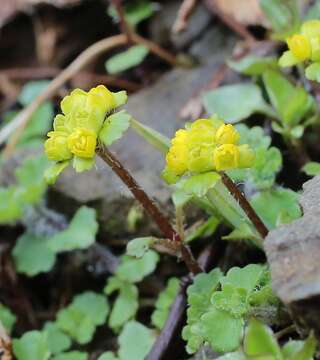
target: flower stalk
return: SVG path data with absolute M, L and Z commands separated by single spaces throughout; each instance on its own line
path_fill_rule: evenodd
M 243 194 L 237 187 L 236 185 L 226 173 L 221 172 L 221 179 L 223 183 L 235 199 L 239 204 L 250 220 L 260 235 L 264 238 L 268 235 L 268 229 L 252 207 L 249 202 Z
M 168 220 L 163 214 L 154 202 L 139 185 L 129 172 L 111 152 L 106 147 L 99 143 L 96 152 L 104 162 L 106 162 L 119 177 L 128 188 L 134 196 L 141 204 L 145 210 L 158 226 L 164 236 L 172 241 L 180 244 L 180 250 L 182 259 L 185 263 L 191 273 L 195 275 L 204 271 L 199 265 L 191 252 L 189 247 L 183 244 L 181 237 L 174 229 Z

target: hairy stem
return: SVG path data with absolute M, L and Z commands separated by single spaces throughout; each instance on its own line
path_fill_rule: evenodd
M 185 245 L 183 243 L 178 233 L 174 229 L 168 220 L 163 214 L 154 202 L 139 185 L 129 172 L 111 152 L 104 146 L 100 145 L 95 152 L 106 162 L 119 177 L 128 188 L 137 200 L 139 201 L 146 211 L 155 222 L 165 237 L 174 242 L 178 242 L 180 245 L 180 250 L 182 259 L 185 263 L 191 273 L 196 274 L 203 271 L 193 256 L 189 248 Z
M 259 234 L 264 238 L 266 237 L 268 233 L 268 229 L 267 228 L 255 211 L 250 204 L 246 198 L 231 179 L 229 176 L 222 172 L 221 175 L 221 179 L 223 183 L 227 188 L 235 199 L 237 200 L 239 204 L 250 220 L 255 227 Z

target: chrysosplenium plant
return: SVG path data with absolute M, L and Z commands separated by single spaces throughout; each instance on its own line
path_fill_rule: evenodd
M 230 124 L 225 124 L 217 116 L 207 119 L 199 119 L 191 124 L 187 124 L 185 129 L 178 130 L 171 142 L 172 145 L 166 157 L 167 168 L 164 171 L 164 177 L 169 180 L 168 174 L 178 177 L 188 172 L 193 173 L 201 173 L 211 171 L 220 171 L 238 168 L 246 168 L 251 166 L 254 160 L 254 151 L 247 145 L 237 145 L 240 136 L 236 129 Z
M 286 40 L 289 50 L 284 53 L 279 60 L 279 65 L 283 67 L 287 67 L 299 64 L 306 64 L 307 66 L 305 70 L 306 77 L 310 80 L 320 81 L 320 20 L 310 20 L 303 23 L 299 33 L 293 35 Z
M 90 169 L 94 164 L 94 159 L 98 138 L 104 127 L 109 125 L 109 114 L 118 107 L 124 104 L 127 100 L 127 96 L 125 91 L 114 93 L 110 91 L 103 85 L 99 85 L 88 92 L 78 89 L 76 89 L 63 99 L 61 103 L 61 109 L 64 114 L 59 114 L 55 117 L 53 125 L 54 130 L 48 133 L 48 138 L 45 143 L 45 150 L 47 157 L 56 163 L 46 172 L 47 181 L 52 183 L 62 170 L 69 165 L 71 161 L 74 168 L 78 173 Z

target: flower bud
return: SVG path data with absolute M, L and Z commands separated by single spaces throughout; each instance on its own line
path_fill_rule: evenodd
M 222 145 L 223 144 L 235 144 L 239 141 L 240 136 L 238 132 L 234 127 L 233 125 L 229 124 L 222 124 L 217 131 L 215 136 L 215 140 L 218 144 Z
M 175 137 L 171 140 L 172 145 L 186 145 L 188 140 L 188 134 L 187 130 L 181 129 L 177 131 L 176 130 Z
M 181 175 L 182 174 L 187 170 L 188 150 L 187 146 L 185 145 L 180 144 L 178 145 L 173 145 L 170 149 L 166 156 L 166 162 L 168 167 L 171 171 L 177 175 Z
M 202 145 L 194 148 L 189 152 L 188 163 L 188 169 L 192 172 L 203 172 L 210 171 L 214 169 L 213 162 L 214 146 Z
M 75 155 L 82 158 L 91 158 L 94 156 L 96 145 L 96 138 L 97 140 L 96 134 L 92 131 L 85 128 L 76 128 L 71 134 L 68 138 L 68 146 L 71 152 Z
M 304 35 L 296 34 L 287 39 L 287 43 L 290 50 L 294 56 L 296 58 L 300 61 L 308 60 L 311 56 L 311 47 L 309 39 Z
M 48 133 L 48 135 L 49 139 L 46 140 L 44 145 L 45 149 L 45 153 L 46 153 L 49 160 L 58 161 L 62 161 L 70 159 L 72 156 L 67 144 L 67 137 L 65 133 L 56 131 L 52 131 Z
M 239 150 L 237 146 L 232 144 L 225 144 L 216 148 L 214 152 L 214 165 L 217 171 L 226 170 L 236 168 L 239 166 Z

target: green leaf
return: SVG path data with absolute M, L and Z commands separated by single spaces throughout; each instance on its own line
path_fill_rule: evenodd
M 244 354 L 240 352 L 231 352 L 233 353 L 228 353 L 224 355 L 217 358 L 215 359 L 220 360 L 247 360 Z
M 220 269 L 214 269 L 208 274 L 203 273 L 196 276 L 192 284 L 187 288 L 188 302 L 189 307 L 187 311 L 187 323 L 182 332 L 182 338 L 187 341 L 186 349 L 188 353 L 193 353 L 197 351 L 205 340 L 202 333 L 200 324 L 201 316 L 207 312 L 208 307 L 212 306 L 210 302 L 211 295 L 218 285 L 220 280 L 223 275 Z
M 208 237 L 214 234 L 214 233 L 221 222 L 216 216 L 211 216 L 210 218 L 191 232 L 187 233 L 185 238 L 185 242 L 188 243 L 198 238 L 203 237 Z
M 29 158 L 24 161 L 23 165 L 18 168 L 15 172 L 16 177 L 19 184 L 19 188 L 20 196 L 21 200 L 26 204 L 32 204 L 36 203 L 42 199 L 43 195 L 47 188 L 47 186 L 44 180 L 44 172 L 48 164 L 48 159 L 44 156 L 35 157 Z
M 91 291 L 88 291 L 76 296 L 73 300 L 71 305 L 74 310 L 75 309 L 89 316 L 92 322 L 96 325 L 102 325 L 105 323 L 107 316 L 109 312 L 109 305 L 106 297 L 101 294 L 96 293 Z
M 113 114 L 106 119 L 100 132 L 99 135 L 100 140 L 105 144 L 103 145 L 109 146 L 116 141 L 121 138 L 130 125 L 130 121 L 131 117 L 125 110 L 123 110 Z
M 279 115 L 283 123 L 292 126 L 297 125 L 312 107 L 314 104 L 313 98 L 301 87 L 295 87 L 287 80 L 285 76 L 278 71 L 272 70 L 266 70 L 263 75 L 263 79 L 268 95 L 273 106 Z
M 252 230 L 248 224 L 244 223 L 239 227 L 235 229 L 228 235 L 222 237 L 223 240 L 234 241 L 250 240 L 251 241 L 259 246 L 260 246 L 261 239 L 252 232 Z
M 178 185 L 178 186 L 182 188 L 187 194 L 191 194 L 200 198 L 205 196 L 209 190 L 215 186 L 217 182 L 220 178 L 219 174 L 215 172 L 206 172 L 208 173 L 199 174 L 191 176 L 187 179 L 182 179 Z
M 18 98 L 18 100 L 21 104 L 21 105 L 25 106 L 29 105 L 32 101 L 46 89 L 50 82 L 51 81 L 45 80 L 38 80 L 36 81 L 30 81 L 24 85 L 20 94 Z
M 298 5 L 296 0 L 260 0 L 260 4 L 261 8 L 269 21 L 270 22 L 275 33 L 275 37 L 279 39 L 284 39 L 298 30 L 300 23 L 300 18 Z
M 48 241 L 48 245 L 52 252 L 57 253 L 63 251 L 68 251 L 76 249 L 83 249 L 87 248 L 93 244 L 98 230 L 98 224 L 96 220 L 96 213 L 94 209 L 82 206 L 77 211 L 66 230 L 62 231 L 51 237 Z
M 149 249 L 154 243 L 155 242 L 155 238 L 151 237 L 143 237 L 141 238 L 137 238 L 130 241 L 127 245 L 126 251 L 127 255 L 138 258 L 141 258 Z
M 170 278 L 165 289 L 161 292 L 155 304 L 155 309 L 151 317 L 151 321 L 154 326 L 160 330 L 163 328 L 168 317 L 170 309 L 177 295 L 179 290 L 180 284 L 179 280 L 176 278 Z
M 219 352 L 229 352 L 235 350 L 239 347 L 241 339 L 242 339 L 244 322 L 243 318 L 237 318 L 233 317 L 230 313 L 216 309 L 217 308 L 212 308 L 209 312 L 205 313 L 201 318 L 201 328 L 204 335 L 205 340 L 208 341 L 213 350 Z
M 294 354 L 299 352 L 302 348 L 304 344 L 304 341 L 300 340 L 290 340 L 284 346 L 283 345 L 282 352 L 284 359 L 291 359 L 292 356 L 294 356 Z M 312 359 L 311 357 L 310 360 Z
M 141 123 L 137 120 L 131 117 L 130 122 L 131 120 L 131 125 L 134 131 L 135 131 L 142 137 L 150 144 L 155 148 L 157 149 L 165 155 L 169 150 L 170 146 L 170 139 L 165 136 L 157 131 Z
M 244 57 L 237 61 L 231 60 L 227 61 L 230 68 L 245 75 L 261 75 L 266 69 L 271 68 L 277 68 L 277 58 L 273 57 L 259 57 L 255 55 L 249 55 Z
M 58 177 L 62 172 L 69 164 L 71 162 L 67 161 L 62 161 L 64 162 L 55 163 L 51 165 L 51 166 L 47 168 L 44 174 L 44 178 L 47 183 L 51 185 L 55 183 Z
M 95 163 L 94 158 L 82 158 L 75 156 L 74 156 L 73 160 L 72 165 L 76 172 L 80 173 L 91 169 L 93 167 Z
M 250 357 L 268 356 L 272 356 L 271 359 L 281 360 L 283 359 L 280 348 L 275 338 L 273 333 L 269 327 L 258 321 L 254 319 L 250 320 L 246 333 L 244 344 L 245 353 Z
M 52 120 L 54 116 L 54 111 L 53 106 L 51 102 L 45 102 L 39 106 L 35 112 L 33 113 L 31 118 L 27 126 L 24 130 L 18 144 L 18 146 L 32 145 L 37 138 L 42 138 L 50 129 L 52 125 Z M 40 144 L 42 142 L 37 142 Z
M 127 50 L 116 55 L 107 60 L 105 64 L 106 69 L 109 74 L 116 74 L 127 70 L 141 64 L 150 51 L 146 46 L 142 45 L 134 45 Z
M 310 334 L 307 339 L 304 343 L 301 349 L 300 349 L 290 357 L 290 360 L 311 360 L 315 354 L 317 345 L 317 341 L 312 332 Z
M 84 352 L 76 351 L 69 351 L 71 352 L 62 353 L 58 355 L 54 356 L 52 360 L 87 360 L 88 358 L 88 354 Z
M 108 323 L 110 327 L 116 331 L 122 327 L 126 323 L 135 316 L 138 309 L 138 290 L 136 286 L 120 279 L 116 277 L 112 277 L 108 279 L 108 282 L 104 290 L 107 295 L 111 295 L 114 291 L 119 290 L 119 293 L 116 299 L 111 312 Z
M 119 348 L 118 355 L 121 360 L 143 360 L 150 350 L 155 340 L 155 336 L 150 329 L 139 323 L 135 321 L 131 321 L 125 325 L 119 337 Z
M 319 174 L 320 174 L 320 163 L 316 162 L 308 162 L 303 166 L 301 170 L 307 174 L 307 175 L 311 176 L 315 176 Z
M 86 344 L 92 340 L 96 327 L 105 323 L 109 310 L 108 302 L 104 296 L 90 291 L 76 296 L 71 304 L 58 312 L 56 322 L 57 326 L 80 344 Z
M 132 1 L 124 6 L 125 12 L 125 19 L 130 25 L 134 27 L 144 20 L 152 16 L 154 12 L 155 12 L 157 8 L 157 4 L 148 0 L 135 0 L 137 1 Z M 118 15 L 114 7 L 111 5 L 108 9 L 108 15 L 115 19 L 117 21 L 119 21 Z
M 223 287 L 228 284 L 228 285 L 232 285 L 238 288 L 244 289 L 249 293 L 257 286 L 260 280 L 264 274 L 265 269 L 262 265 L 254 264 L 250 264 L 242 268 L 236 267 L 231 268 L 227 273 L 226 276 L 221 279 L 221 283 Z
M 277 174 L 282 166 L 282 156 L 280 150 L 274 147 L 269 147 L 271 143 L 271 139 L 270 136 L 265 135 L 263 128 L 256 126 L 250 128 L 243 124 L 238 124 L 236 127 L 240 135 L 240 144 L 247 144 L 255 150 L 255 158 L 253 166 L 248 169 L 235 169 L 227 172 L 229 176 L 231 176 L 233 180 L 248 183 L 248 187 L 252 187 L 252 185 L 257 189 L 267 189 L 273 186 Z
M 57 354 L 69 349 L 71 346 L 71 341 L 68 335 L 67 335 L 61 331 L 60 330 L 56 324 L 52 322 L 47 322 L 44 327 L 43 331 L 46 335 L 49 349 L 52 354 Z
M 0 320 L 5 329 L 8 333 L 10 335 L 14 326 L 16 322 L 16 316 L 12 313 L 10 309 L 4 305 L 0 303 Z
M 46 335 L 38 331 L 30 331 L 25 333 L 20 339 L 13 339 L 13 352 L 15 356 L 16 356 L 18 360 L 48 360 L 50 356 L 50 352 L 48 346 Z
M 99 356 L 98 360 L 119 360 L 119 358 L 112 352 L 109 351 L 104 353 Z
M 305 72 L 306 77 L 308 80 L 320 82 L 320 63 L 318 62 L 314 63 L 313 63 L 306 67 Z
M 246 290 L 242 288 L 238 288 L 233 285 L 229 284 L 225 284 L 221 291 L 216 291 L 211 298 L 211 302 L 218 310 L 222 310 L 226 311 L 235 317 L 241 317 L 248 312 L 248 308 L 246 300 L 247 296 Z
M 260 88 L 256 85 L 247 83 L 239 83 L 241 84 L 227 85 L 223 86 L 204 94 L 203 101 L 206 110 L 210 115 L 215 114 L 222 118 L 229 123 L 235 123 L 245 119 L 255 113 L 261 113 L 274 117 L 273 109 L 264 101 Z
M 22 200 L 19 196 L 19 192 L 17 191 L 17 187 L 11 186 L 7 188 L 0 188 L 0 224 L 11 223 L 21 218 L 23 213 L 23 204 Z
M 29 233 L 25 233 L 17 239 L 17 242 L 14 248 L 12 253 L 16 268 L 18 272 L 23 273 L 29 276 L 33 276 L 38 274 L 44 272 L 50 271 L 53 266 L 55 262 L 56 257 L 54 252 L 49 248 L 47 243 L 46 238 L 42 237 Z
M 266 190 L 258 193 L 251 198 L 250 202 L 254 209 L 262 219 L 268 228 L 272 229 L 276 226 L 279 216 L 286 216 L 288 222 L 298 218 L 301 216 L 301 210 L 298 201 L 298 194 L 291 190 L 282 188 L 278 187 L 280 188 Z M 271 205 L 266 207 L 266 204 L 270 204 Z
M 159 256 L 156 252 L 149 250 L 142 257 L 138 259 L 127 256 L 126 255 L 121 257 L 121 263 L 118 267 L 116 271 L 116 275 L 121 279 L 133 283 L 140 282 L 143 278 L 150 274 L 154 271 L 159 260 Z

